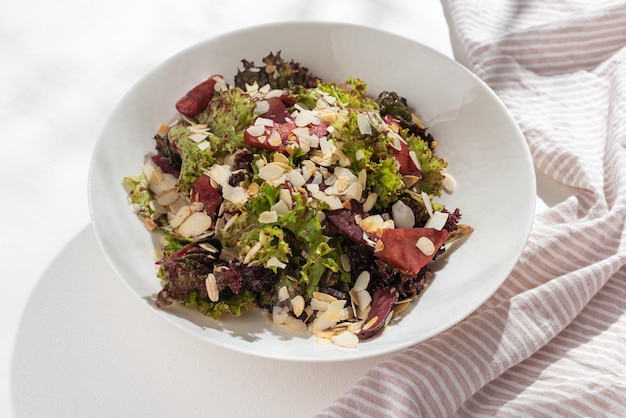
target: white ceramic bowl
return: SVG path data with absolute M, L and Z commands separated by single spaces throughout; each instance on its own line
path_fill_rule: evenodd
M 139 300 L 158 315 L 202 339 L 238 351 L 271 358 L 304 361 L 340 361 L 380 355 L 407 347 L 434 336 L 467 317 L 498 289 L 515 265 L 526 243 L 534 215 L 535 181 L 532 162 L 523 136 L 506 108 L 488 87 L 463 67 L 447 57 L 414 41 L 361 26 L 331 23 L 283 23 L 245 29 L 204 41 L 173 56 L 141 79 L 121 101 L 105 125 L 94 152 L 89 175 L 89 196 L 93 227 L 102 250 L 116 272 Z M 176 306 L 161 310 L 151 300 L 161 288 L 152 258 L 153 239 L 131 210 L 121 183 L 124 176 L 139 174 L 145 154 L 154 149 L 153 135 L 160 124 L 172 121 L 176 115 L 174 104 L 188 89 L 215 73 L 223 74 L 230 83 L 243 58 L 258 62 L 271 51 L 280 51 L 284 58 L 298 61 L 324 80 L 343 82 L 348 75 L 358 77 L 368 82 L 368 92 L 374 96 L 383 90 L 398 91 L 417 110 L 439 144 L 438 153 L 448 161 L 450 171 L 459 185 L 453 194 L 442 197 L 441 201 L 451 208 L 459 207 L 463 215 L 462 222 L 474 226 L 475 232 L 463 245 L 450 252 L 438 268 L 432 285 L 400 320 L 393 322 L 379 337 L 363 342 L 355 349 L 345 349 L 332 345 L 318 345 L 313 337 L 297 336 L 269 322 L 259 310 L 251 311 L 238 318 L 226 316 L 219 320 L 210 319 L 197 312 Z

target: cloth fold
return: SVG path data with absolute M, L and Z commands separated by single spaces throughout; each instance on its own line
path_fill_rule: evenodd
M 530 238 L 518 263 L 501 288 L 470 317 L 440 335 L 408 349 L 377 366 L 325 410 L 318 417 L 509 416 L 626 416 L 626 164 L 626 1 L 564 0 L 552 3 L 539 0 L 442 0 L 456 44 L 455 55 L 496 92 L 511 112 L 525 135 L 537 171 L 572 191 L 568 198 L 537 214 Z

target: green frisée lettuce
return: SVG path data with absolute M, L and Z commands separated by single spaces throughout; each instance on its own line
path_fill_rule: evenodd
M 237 317 L 254 306 L 268 311 L 273 322 L 348 348 L 378 333 L 425 288 L 432 275 L 428 263 L 443 254 L 448 245 L 471 234 L 471 226 L 460 224 L 460 210 L 450 210 L 434 199 L 446 191 L 453 192 L 454 179 L 446 172 L 447 162 L 435 153 L 436 143 L 402 97 L 385 91 L 376 100 L 368 95 L 366 81 L 350 76 L 341 84 L 321 80 L 295 61 L 287 61 L 271 52 L 260 67 L 244 59 L 232 85 L 216 74 L 195 87 L 176 103 L 181 116 L 174 124 L 160 126 L 155 138 L 155 151 L 146 161 L 140 175 L 123 179 L 130 203 L 148 230 L 161 233 L 161 247 L 157 252 L 157 275 L 164 285 L 154 300 L 161 309 L 177 302 L 216 319 L 227 313 Z

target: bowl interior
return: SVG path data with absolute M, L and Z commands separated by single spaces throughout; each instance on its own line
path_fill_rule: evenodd
M 535 200 L 535 182 L 532 161 L 522 134 L 507 110 L 490 89 L 459 64 L 437 52 L 414 41 L 361 26 L 330 23 L 282 23 L 241 30 L 199 43 L 170 58 L 141 79 L 123 98 L 108 120 L 95 148 L 89 175 L 89 196 L 93 227 L 102 250 L 116 272 L 132 292 L 158 315 L 205 340 L 239 351 L 271 358 L 304 361 L 339 361 L 385 354 L 414 344 L 436 335 L 469 315 L 497 290 L 515 265 L 527 240 L 533 219 Z M 418 113 L 439 143 L 438 151 L 449 163 L 449 170 L 459 185 L 454 193 L 442 197 L 441 201 L 451 208 L 461 208 L 463 222 L 476 228 L 471 237 L 438 262 L 434 282 L 411 309 L 378 337 L 361 343 L 356 350 L 317 345 L 313 337 L 296 336 L 268 322 L 262 312 L 252 311 L 239 318 L 226 317 L 217 321 L 179 306 L 160 311 L 151 300 L 161 287 L 151 255 L 154 247 L 153 239 L 129 208 L 121 183 L 123 176 L 139 174 L 145 154 L 154 149 L 152 137 L 161 123 L 169 123 L 176 117 L 174 102 L 192 87 L 212 74 L 222 74 L 230 83 L 243 58 L 259 62 L 267 53 L 281 50 L 284 58 L 299 61 L 324 80 L 342 82 L 348 75 L 366 80 L 371 96 L 385 90 L 398 91 Z

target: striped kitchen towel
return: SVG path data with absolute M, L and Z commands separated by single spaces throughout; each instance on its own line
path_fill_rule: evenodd
M 507 105 L 525 135 L 539 176 L 569 192 L 537 214 L 526 250 L 502 287 L 470 317 L 442 334 L 406 350 L 374 368 L 318 416 L 322 417 L 507 416 L 626 416 L 626 1 L 552 0 L 443 0 L 455 46 L 455 55 L 492 88 Z

